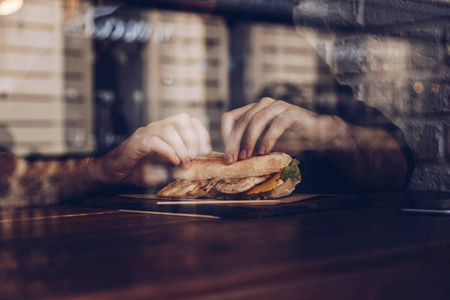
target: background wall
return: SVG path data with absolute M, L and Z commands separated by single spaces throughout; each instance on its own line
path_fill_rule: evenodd
M 220 150 L 222 146 L 220 119 L 223 113 L 228 110 L 229 94 L 228 72 L 229 50 L 228 30 L 222 17 L 206 16 L 190 13 L 163 11 L 148 11 L 147 16 L 147 23 L 172 24 L 172 34 L 167 41 L 159 43 L 151 42 L 147 43 L 143 54 L 145 93 L 148 97 L 147 102 L 146 121 L 152 122 L 185 112 L 200 119 L 211 136 L 213 149 Z
M 92 118 L 92 73 L 91 66 L 93 54 L 90 40 L 78 38 L 65 38 L 63 31 L 65 12 L 64 2 L 55 0 L 30 0 L 16 13 L 0 17 L 0 147 L 19 155 L 26 155 L 32 153 L 50 154 L 77 153 L 93 151 Z M 86 8 L 76 7 L 77 12 Z
M 450 191 L 450 18 L 450 2 L 434 0 L 299 0 L 293 14 L 296 25 L 280 24 L 280 20 L 292 20 L 292 1 L 282 1 L 273 7 L 283 8 L 274 23 L 264 23 L 259 20 L 269 18 L 270 12 L 250 10 L 239 20 L 232 14 L 224 16 L 149 9 L 111 13 L 95 18 L 96 11 L 89 1 L 30 0 L 15 14 L 0 18 L 0 147 L 22 156 L 35 152 L 46 154 L 89 153 L 98 149 L 102 138 L 112 142 L 105 143 L 105 150 L 127 137 L 135 128 L 177 113 L 186 112 L 200 118 L 211 133 L 215 150 L 223 150 L 220 134 L 220 117 L 224 111 L 256 101 L 264 88 L 290 83 L 302 91 L 302 102 L 314 100 L 317 84 L 328 85 L 334 79 L 327 74 L 329 65 L 335 78 L 342 83 L 350 85 L 358 98 L 379 109 L 403 130 L 418 162 L 409 189 L 416 190 Z M 108 48 L 115 68 L 114 75 L 97 66 L 100 59 L 105 57 L 101 47 Z M 107 120 L 102 122 L 103 106 L 114 106 L 116 114 L 106 110 Z M 127 130 L 116 132 L 112 125 L 126 126 Z M 268 8 L 260 1 L 251 1 L 252 5 Z M 111 96 L 112 91 L 116 95 L 99 101 L 99 95 Z M 245 20 L 257 14 L 258 20 Z M 101 79 L 108 83 L 107 90 L 102 84 Z M 121 23 L 127 30 L 119 31 Z
M 294 13 L 299 32 L 304 34 L 331 68 L 339 82 L 351 85 L 358 98 L 379 109 L 403 130 L 416 158 L 416 167 L 409 189 L 420 190 L 450 191 L 450 30 L 448 1 L 379 1 L 347 0 L 329 1 L 325 0 L 311 1 L 300 1 Z M 305 25 L 314 27 L 321 32 L 322 36 L 313 35 Z

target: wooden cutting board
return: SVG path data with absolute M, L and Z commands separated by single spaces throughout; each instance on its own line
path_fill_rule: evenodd
M 311 212 L 327 210 L 343 209 L 369 205 L 373 202 L 371 197 L 355 195 L 323 195 L 293 194 L 285 198 L 273 200 L 235 200 L 231 201 L 227 200 L 203 199 L 197 200 L 188 199 L 166 200 L 151 194 L 130 194 L 128 195 L 122 195 L 103 197 L 86 198 L 83 202 L 84 206 L 91 207 L 112 208 L 130 211 L 151 212 L 156 213 L 214 217 L 225 218 L 262 218 L 269 217 L 286 216 Z

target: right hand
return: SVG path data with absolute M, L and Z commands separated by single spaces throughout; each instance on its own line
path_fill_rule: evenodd
M 163 181 L 167 181 L 170 168 L 170 164 L 175 165 L 180 165 L 187 170 L 191 165 L 191 160 L 195 159 L 198 155 L 205 155 L 211 153 L 212 149 L 210 136 L 205 128 L 199 120 L 184 113 L 167 118 L 160 121 L 152 122 L 148 126 L 137 129 L 128 139 L 107 154 L 99 158 L 99 170 L 100 178 L 103 184 L 107 184 L 126 183 L 140 186 L 157 185 L 164 183 Z
M 240 159 L 248 159 L 256 153 L 263 155 L 273 151 L 281 151 L 293 156 L 308 150 L 322 150 L 330 144 L 341 130 L 342 122 L 331 116 L 317 114 L 297 106 L 282 101 L 269 98 L 264 98 L 259 101 L 223 114 L 221 121 L 222 125 L 222 136 L 226 149 L 226 163 L 233 163 Z

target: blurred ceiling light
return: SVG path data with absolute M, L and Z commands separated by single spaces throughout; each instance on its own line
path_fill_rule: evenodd
M 0 15 L 3 16 L 9 15 L 14 13 L 20 9 L 23 5 L 23 0 L 0 0 Z

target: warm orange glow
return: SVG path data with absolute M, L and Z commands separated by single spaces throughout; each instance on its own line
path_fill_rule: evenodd
M 253 195 L 265 192 L 270 191 L 276 188 L 277 186 L 277 181 L 281 176 L 281 172 L 274 174 L 269 180 L 268 180 L 259 185 L 256 186 L 246 192 L 246 195 Z
M 0 15 L 4 16 L 12 14 L 19 10 L 23 5 L 23 0 L 0 0 Z
M 415 82 L 413 86 L 414 91 L 419 94 L 423 92 L 424 91 L 424 87 L 422 83 L 416 82 Z
M 439 94 L 440 86 L 440 85 L 436 83 L 432 83 L 431 88 L 432 92 L 437 94 L 438 92 Z
M 79 13 L 80 5 L 80 0 L 68 0 L 66 1 L 65 2 L 65 15 L 66 19 L 70 18 L 74 18 Z

